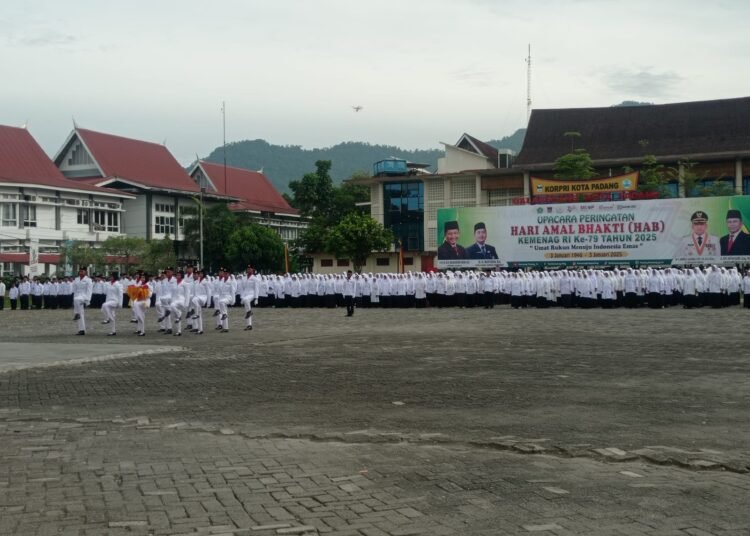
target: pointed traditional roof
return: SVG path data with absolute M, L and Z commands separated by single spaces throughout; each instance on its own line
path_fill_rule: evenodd
M 127 197 L 132 197 L 130 195 L 84 183 L 80 183 L 66 178 L 42 149 L 27 129 L 0 125 L 0 182 L 52 187 L 57 189 L 74 190 L 99 193 L 105 195 L 119 195 Z
M 489 159 L 495 164 L 498 162 L 498 150 L 492 146 L 466 133 L 464 133 L 455 146 L 469 150 L 468 147 L 472 147 L 476 153 L 484 156 Z
M 225 181 L 225 169 L 223 165 L 200 160 L 191 171 L 190 175 L 195 178 L 197 169 L 201 169 L 205 177 L 210 181 L 210 185 L 217 193 L 242 199 L 237 203 L 230 204 L 229 209 L 238 211 L 258 211 L 289 215 L 298 215 L 298 211 L 290 206 L 264 174 L 258 172 L 236 167 L 226 166 L 226 185 Z
M 197 193 L 199 190 L 196 184 L 164 145 L 94 131 L 76 127 L 55 159 L 55 164 L 59 166 L 67 153 L 67 149 L 76 138 L 81 141 L 99 170 L 104 181 L 99 184 L 106 184 L 116 179 L 135 185 L 151 189 L 171 190 Z
M 610 163 L 640 161 L 646 153 L 665 159 L 704 158 L 730 158 L 750 154 L 750 97 L 740 98 L 626 107 L 551 109 L 533 110 L 523 146 L 513 165 L 530 169 L 552 166 L 559 157 L 571 151 L 571 142 L 566 133 L 577 133 L 575 146 L 585 149 L 595 162 Z

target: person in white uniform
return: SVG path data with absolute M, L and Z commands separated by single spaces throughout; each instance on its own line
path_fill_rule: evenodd
M 112 272 L 108 283 L 104 284 L 104 303 L 100 306 L 105 319 L 102 323 L 106 325 L 112 325 L 108 336 L 116 336 L 116 310 L 122 307 L 123 301 L 122 296 L 123 294 L 122 285 L 119 280 L 119 274 L 116 272 Z
M 85 307 L 89 305 L 92 297 L 93 287 L 93 281 L 88 277 L 86 268 L 80 268 L 78 277 L 73 280 L 72 284 L 74 315 L 74 321 L 78 321 L 78 330 L 77 335 L 81 336 L 86 334 L 85 313 Z
M 246 323 L 245 330 L 249 331 L 253 329 L 252 322 L 253 317 L 252 304 L 258 305 L 259 295 L 259 278 L 254 274 L 254 270 L 252 266 L 248 266 L 246 273 L 240 280 L 237 285 L 237 292 L 239 293 L 241 302 L 245 310 L 245 319 Z

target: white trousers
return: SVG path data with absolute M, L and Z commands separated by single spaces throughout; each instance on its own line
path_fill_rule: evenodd
M 228 309 L 229 305 L 233 304 L 235 300 L 233 296 L 226 295 L 219 298 L 218 302 L 220 314 L 219 319 L 220 324 L 223 329 L 228 329 L 229 325 L 228 314 Z
M 252 304 L 256 297 L 252 294 L 248 295 L 241 296 L 241 303 L 243 304 L 247 318 L 246 319 L 246 326 L 252 326 Z M 251 315 L 247 315 L 248 312 Z
M 170 308 L 177 332 L 178 333 L 182 333 L 182 319 L 187 311 L 187 306 L 184 299 L 174 299 L 170 304 Z
M 74 313 L 79 315 L 78 321 L 78 330 L 85 332 L 86 328 L 85 319 L 85 298 L 78 298 L 74 297 L 73 303 L 74 309 Z
M 206 296 L 194 296 L 191 301 L 195 314 L 198 318 L 194 322 L 194 328 L 202 332 L 203 330 L 203 309 L 207 304 L 208 300 Z
M 145 333 L 145 314 L 149 304 L 149 300 L 149 299 L 136 301 L 132 303 L 133 312 L 135 316 L 137 323 L 137 330 L 142 333 Z
M 111 300 L 103 303 L 101 309 L 104 315 L 105 319 L 109 321 L 111 325 L 111 329 L 110 332 L 112 333 L 116 332 L 116 309 L 121 305 L 121 301 L 119 304 L 116 300 Z

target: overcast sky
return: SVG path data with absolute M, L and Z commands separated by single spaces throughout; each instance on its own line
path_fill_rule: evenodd
M 56 152 L 71 129 L 73 117 L 80 127 L 166 144 L 183 165 L 222 143 L 221 103 L 226 100 L 228 141 L 263 138 L 272 143 L 324 148 L 342 141 L 363 141 L 412 148 L 435 148 L 442 141 L 455 142 L 464 131 L 482 139 L 500 138 L 526 125 L 526 45 L 532 45 L 532 99 L 534 108 L 606 106 L 630 99 L 660 103 L 746 96 L 750 93 L 750 72 L 748 68 L 750 4 L 747 0 L 321 0 L 161 0 L 114 2 L 91 0 L 2 0 L 0 7 L 0 125 L 25 125 L 50 155 Z

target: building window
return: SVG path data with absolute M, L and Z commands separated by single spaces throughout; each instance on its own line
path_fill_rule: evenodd
M 178 222 L 181 229 L 184 228 L 184 224 L 186 219 L 190 219 L 196 217 L 198 213 L 198 208 L 194 206 L 179 206 L 179 218 Z
M 392 231 L 394 236 L 396 249 L 402 246 L 407 251 L 419 251 L 424 249 L 424 184 L 420 181 L 407 181 L 409 182 L 387 183 L 383 185 L 384 226 Z
M 476 206 L 476 179 L 457 179 L 452 181 L 451 182 L 451 205 L 455 207 L 465 207 Z
M 348 267 L 349 265 L 350 264 L 348 259 L 337 259 L 337 261 L 336 263 L 338 267 Z
M 743 179 L 743 193 L 746 195 L 750 195 L 750 176 L 745 176 Z
M 89 211 L 85 209 L 77 209 L 77 223 L 81 225 L 88 225 L 89 223 Z
M 403 265 L 406 266 L 412 266 L 414 263 L 414 258 L 412 257 L 404 257 L 403 260 Z
M 333 259 L 321 259 L 321 267 L 332 267 L 333 265 Z
M 376 258 L 376 265 L 379 266 L 389 266 L 390 264 L 390 258 L 388 257 L 380 257 Z
M 161 216 L 155 216 L 155 234 L 165 234 L 174 235 L 175 231 L 175 221 L 173 217 Z
M 2 226 L 7 227 L 13 227 L 17 226 L 17 208 L 16 204 L 3 203 L 5 204 L 0 205 L 1 209 L 2 222 Z
M 508 206 L 512 205 L 514 199 L 523 197 L 523 188 L 503 188 L 505 189 L 488 190 L 488 206 Z
M 36 206 L 30 205 L 22 205 L 21 212 L 23 224 L 24 227 L 36 227 L 37 223 Z
M 155 206 L 155 212 L 169 213 L 173 214 L 175 212 L 175 208 L 174 205 L 167 204 L 161 203 L 156 203 Z
M 119 232 L 119 213 L 95 210 L 94 213 L 94 230 L 98 231 Z

